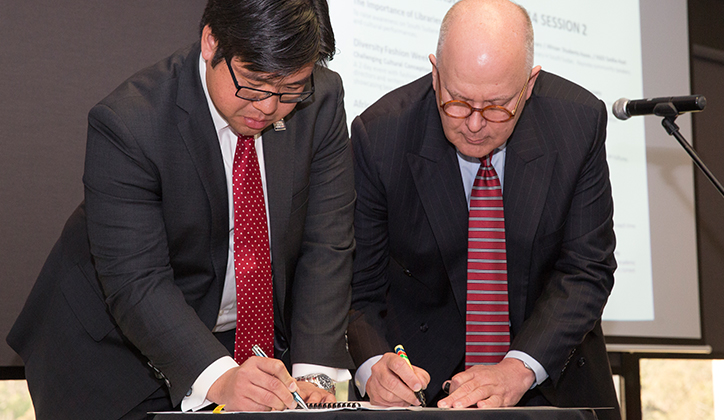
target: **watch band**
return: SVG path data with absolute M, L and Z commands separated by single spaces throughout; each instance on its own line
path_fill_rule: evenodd
M 336 390 L 335 383 L 328 375 L 320 373 L 314 373 L 295 378 L 298 381 L 307 382 L 311 383 L 320 388 L 334 395 Z

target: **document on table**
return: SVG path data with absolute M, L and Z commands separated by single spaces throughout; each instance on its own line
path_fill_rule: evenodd
M 323 404 L 316 406 L 314 404 L 310 405 L 310 410 L 306 411 L 300 408 L 296 409 L 280 411 L 264 412 L 265 413 L 301 413 L 305 412 L 314 413 L 333 411 L 354 410 L 392 411 L 418 410 L 422 407 L 409 406 L 411 407 L 391 407 L 377 406 L 365 401 L 355 402 L 343 402 Z M 150 413 L 155 415 L 202 414 L 223 414 L 242 413 L 239 411 L 223 411 L 216 413 L 210 410 L 201 410 L 194 412 L 187 412 L 181 413 L 177 411 L 171 412 L 156 412 Z

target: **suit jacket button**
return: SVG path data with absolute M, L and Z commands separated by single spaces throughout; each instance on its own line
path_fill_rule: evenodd
M 586 363 L 586 359 L 583 357 L 582 357 L 578 359 L 577 363 L 578 367 L 583 367 Z
M 429 327 L 426 323 L 424 323 L 420 325 L 420 331 L 423 332 L 423 333 L 428 331 Z
M 405 269 L 404 268 L 403 273 L 409 277 L 412 277 L 412 273 L 407 269 Z

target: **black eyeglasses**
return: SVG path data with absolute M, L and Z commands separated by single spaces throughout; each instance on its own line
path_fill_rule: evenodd
M 444 103 L 440 102 L 440 106 L 445 114 L 453 118 L 462 119 L 469 117 L 474 112 L 479 112 L 484 119 L 490 122 L 499 123 L 506 122 L 514 118 L 521 100 L 530 80 L 530 77 L 524 85 L 519 95 L 514 108 L 512 112 L 502 106 L 496 105 L 490 105 L 483 108 L 476 108 L 464 101 L 456 100 L 452 100 Z M 440 86 L 439 71 L 437 74 L 438 82 L 438 86 Z
M 310 80 L 311 86 L 311 90 L 296 93 L 292 92 L 272 92 L 245 86 L 240 86 L 236 78 L 229 59 L 225 59 L 235 86 L 237 90 L 235 96 L 241 99 L 255 102 L 257 101 L 261 101 L 273 96 L 279 96 L 279 103 L 298 103 L 303 101 L 310 97 L 315 92 L 313 73 Z

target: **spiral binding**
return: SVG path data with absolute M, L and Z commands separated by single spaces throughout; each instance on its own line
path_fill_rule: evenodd
M 325 409 L 348 408 L 358 408 L 361 406 L 359 402 L 341 401 L 342 402 L 322 403 L 313 403 L 307 404 L 310 409 Z

